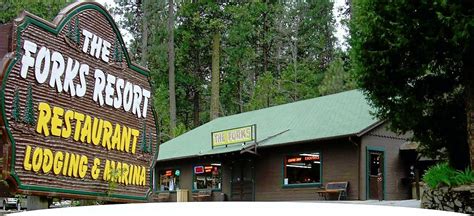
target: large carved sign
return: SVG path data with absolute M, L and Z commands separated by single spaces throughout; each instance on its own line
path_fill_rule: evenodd
M 75 3 L 62 11 L 52 24 L 26 12 L 13 23 L 9 58 L 4 58 L 4 68 L 0 95 L 3 130 L 3 177 L 18 193 L 68 197 L 96 198 L 100 197 L 123 201 L 146 200 L 150 189 L 150 170 L 157 147 L 157 135 L 150 84 L 147 70 L 131 63 L 120 33 L 110 14 L 100 5 L 93 3 Z

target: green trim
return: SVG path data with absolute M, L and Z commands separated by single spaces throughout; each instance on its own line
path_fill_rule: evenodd
M 323 186 L 323 157 L 322 150 L 318 149 L 319 150 L 309 151 L 296 151 L 284 154 L 283 156 L 281 170 L 282 168 L 281 187 L 282 188 L 295 188 L 314 187 L 319 187 Z M 309 183 L 291 184 L 284 185 L 285 174 L 286 156 L 294 154 L 301 154 L 303 153 L 319 153 L 320 161 L 320 182 L 316 183 Z
M 9 123 L 5 111 L 5 89 L 11 70 L 20 58 L 21 50 L 21 33 L 30 25 L 34 25 L 40 27 L 40 28 L 57 36 L 61 31 L 69 20 L 74 16 L 85 10 L 95 10 L 104 15 L 107 20 L 113 29 L 120 42 L 121 47 L 126 57 L 127 66 L 134 71 L 138 72 L 138 73 L 147 77 L 149 85 L 152 86 L 149 78 L 150 74 L 145 70 L 138 67 L 132 63 L 126 50 L 124 44 L 123 39 L 118 28 L 110 14 L 101 7 L 96 4 L 80 4 L 75 8 L 68 12 L 67 16 L 62 19 L 58 25 L 54 28 L 39 20 L 37 20 L 28 14 L 26 14 L 22 23 L 18 25 L 17 29 L 16 46 L 16 54 L 14 59 L 12 60 L 7 68 L 5 75 L 2 81 L 2 86 L 0 92 L 0 100 L 1 114 L 4 120 L 6 131 L 13 147 L 11 148 L 12 154 L 12 158 L 10 170 L 10 175 L 17 181 L 19 189 L 25 190 L 42 191 L 83 195 L 118 198 L 122 199 L 141 200 L 147 200 L 148 193 L 142 197 L 138 196 L 133 196 L 118 194 L 107 195 L 106 193 L 98 192 L 93 192 L 74 190 L 56 188 L 32 185 L 26 185 L 22 184 L 15 171 L 16 153 L 16 148 L 15 141 L 9 127 Z M 156 114 L 152 106 L 151 105 L 155 124 L 157 126 Z M 158 127 L 156 127 L 157 132 L 157 136 L 159 135 L 158 131 Z M 150 178 L 151 176 L 151 170 L 150 172 Z M 158 144 L 156 148 L 158 149 Z
M 365 199 L 368 200 L 369 200 L 370 187 L 369 176 L 369 152 L 371 151 L 376 152 L 380 152 L 382 153 L 383 163 L 382 174 L 383 176 L 382 181 L 383 179 L 382 189 L 383 193 L 382 194 L 382 199 L 385 200 L 385 196 L 386 190 L 385 188 L 386 184 L 386 164 L 385 147 L 373 146 L 366 146 L 366 156 L 365 154 L 366 162 L 366 167 L 365 171 L 366 181 L 366 194 Z
M 218 189 L 211 189 L 211 191 L 222 191 L 223 183 L 223 166 L 222 162 L 208 162 L 208 163 L 202 163 L 197 165 L 193 165 L 192 168 L 192 173 L 191 190 L 193 192 L 197 192 L 207 190 L 209 189 L 195 189 L 194 186 L 194 181 L 195 177 L 194 168 L 197 166 L 201 166 L 205 167 L 206 165 L 206 164 L 210 165 L 212 163 L 220 163 L 221 165 L 220 177 L 221 187 Z

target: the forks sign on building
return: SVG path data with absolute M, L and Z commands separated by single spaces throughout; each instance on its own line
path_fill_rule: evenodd
M 10 190 L 17 193 L 78 198 L 94 198 L 101 197 L 119 201 L 146 200 L 151 188 L 151 167 L 158 143 L 148 71 L 131 62 L 119 31 L 110 14 L 100 5 L 93 3 L 75 3 L 64 9 L 52 23 L 48 22 L 28 13 L 24 13 L 10 25 L 2 28 L 8 28 L 9 35 L 6 49 L 8 53 L 2 61 L 3 68 L 0 97 L 2 133 L 1 150 L 2 160 L 1 167 L 3 183 L 7 183 Z

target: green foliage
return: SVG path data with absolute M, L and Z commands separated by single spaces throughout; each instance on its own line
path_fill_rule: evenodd
M 457 1 L 447 4 L 445 0 L 394 1 L 389 4 L 385 2 L 374 0 L 353 1 L 353 13 L 350 31 L 351 35 L 350 44 L 352 48 L 351 57 L 358 83 L 365 91 L 368 97 L 377 109 L 376 116 L 381 119 L 389 119 L 393 129 L 402 132 L 413 131 L 414 139 L 422 144 L 426 155 L 434 157 L 441 149 L 446 148 L 452 165 L 459 169 L 466 167 L 469 162 L 466 124 L 466 84 L 470 82 L 469 75 L 473 72 L 474 40 L 474 9 L 472 1 Z
M 25 108 L 24 113 L 23 122 L 30 125 L 35 125 L 36 121 L 34 109 L 34 103 L 32 93 L 32 85 L 30 84 L 29 83 L 27 95 Z
M 151 71 L 154 91 L 154 104 L 158 117 L 161 143 L 170 139 L 172 132 L 176 135 L 210 121 L 211 65 L 212 38 L 216 31 L 221 33 L 220 62 L 220 84 L 219 113 L 224 116 L 314 97 L 321 95 L 319 86 L 323 85 L 328 89 L 342 73 L 346 77 L 348 69 L 346 58 L 342 57 L 344 71 L 338 65 L 332 66 L 331 62 L 338 56 L 333 34 L 335 27 L 334 18 L 332 13 L 333 1 L 326 0 L 286 2 L 266 1 L 229 2 L 203 1 L 174 1 L 176 6 L 174 35 L 175 57 L 177 124 L 176 128 L 170 128 L 168 85 L 168 1 L 159 1 L 153 4 L 144 4 L 144 1 L 121 0 L 112 12 L 125 18 L 119 22 L 121 27 L 131 32 L 133 40 L 128 46 L 133 60 L 140 60 L 143 39 L 142 30 L 143 19 L 146 19 L 149 33 L 147 43 L 147 65 Z M 339 85 L 328 90 L 323 89 L 327 93 L 354 88 L 347 79 L 339 90 Z M 334 75 L 324 75 L 331 70 Z M 322 83 L 326 76 L 326 83 Z
M 344 62 L 342 58 L 337 58 L 330 63 L 328 69 L 324 75 L 323 79 L 318 87 L 319 92 L 321 95 L 325 95 L 332 94 L 348 90 L 353 89 L 357 86 L 355 82 L 350 75 L 350 71 L 344 68 Z
M 14 121 L 19 122 L 20 120 L 20 108 L 19 95 L 19 91 L 20 90 L 16 89 L 13 101 L 12 116 L 14 120 Z
M 431 188 L 434 189 L 440 186 L 444 185 L 448 186 L 452 186 L 452 182 L 451 180 L 456 173 L 457 172 L 446 163 L 442 163 L 434 166 L 433 166 L 427 170 L 423 177 L 423 181 Z
M 0 1 L 0 11 L 2 11 L 0 14 L 0 25 L 11 21 L 17 17 L 21 12 L 25 10 L 38 16 L 42 18 L 50 21 L 57 15 L 60 10 L 73 1 L 69 0 L 41 0 L 43 1 L 29 0 L 20 1 L 12 0 L 8 0 L 4 1 Z
M 464 185 L 469 184 L 474 182 L 474 172 L 469 168 L 465 168 L 465 170 L 464 171 L 458 170 L 457 169 L 456 174 L 453 179 L 453 183 L 456 185 Z
M 108 182 L 108 187 L 107 192 L 106 190 L 108 196 L 111 196 L 115 190 L 118 186 L 118 181 L 121 176 L 122 176 L 125 171 L 125 169 L 121 168 L 119 169 L 110 169 L 109 171 L 110 179 Z
M 474 183 L 474 173 L 471 169 L 467 168 L 463 171 L 453 169 L 448 163 L 441 163 L 436 165 L 429 168 L 423 176 L 423 180 L 430 188 L 435 189 L 441 186 L 446 186 L 453 187 L 466 184 Z

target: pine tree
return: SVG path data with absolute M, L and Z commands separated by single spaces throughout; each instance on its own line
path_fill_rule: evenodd
M 17 88 L 15 91 L 15 93 L 13 102 L 12 115 L 13 119 L 17 122 L 21 121 L 20 120 L 20 111 L 19 96 L 19 92 Z
M 115 39 L 114 46 L 114 54 L 113 54 L 115 62 L 122 62 L 123 58 L 120 45 L 119 42 L 119 40 Z
M 80 42 L 80 36 L 79 21 L 78 17 L 77 16 L 75 20 L 74 33 L 74 40 L 76 43 L 77 44 L 81 43 Z
M 149 152 L 148 151 L 147 143 L 146 128 L 146 123 L 144 122 L 142 131 L 141 134 L 142 132 L 141 147 L 143 153 Z
M 23 122 L 27 124 L 34 125 L 35 123 L 34 107 L 33 100 L 32 92 L 32 88 L 31 83 L 28 87 L 28 91 L 26 100 L 25 111 L 24 115 Z

